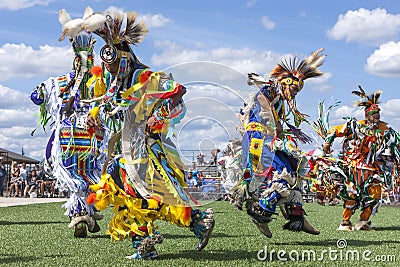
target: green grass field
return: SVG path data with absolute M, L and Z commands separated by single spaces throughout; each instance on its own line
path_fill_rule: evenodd
M 111 243 L 109 238 L 105 233 L 108 221 L 112 215 L 112 209 L 104 211 L 105 219 L 100 222 L 101 232 L 89 235 L 86 239 L 73 238 L 73 230 L 66 227 L 69 221 L 61 207 L 61 203 L 56 203 L 0 208 L 0 265 L 5 266 L 177 266 L 279 266 L 283 265 L 298 266 L 400 266 L 400 232 L 399 207 L 383 206 L 373 220 L 375 231 L 340 232 L 336 230 L 341 219 L 342 206 L 330 207 L 323 207 L 313 203 L 305 205 L 309 221 L 322 231 L 320 235 L 314 236 L 304 233 L 295 233 L 282 230 L 283 218 L 279 217 L 270 224 L 273 236 L 270 240 L 260 234 L 243 210 L 239 212 L 226 202 L 212 202 L 205 207 L 212 206 L 215 211 L 216 225 L 208 245 L 202 253 L 193 251 L 198 241 L 190 231 L 161 221 L 156 223 L 165 239 L 163 244 L 157 245 L 160 257 L 154 260 L 145 261 L 141 260 L 133 261 L 128 260 L 124 257 L 133 253 L 130 241 Z M 337 239 L 345 239 L 348 247 L 341 249 L 337 248 Z M 279 258 L 301 258 L 304 252 L 304 260 L 284 262 Z M 263 261 L 257 260 L 257 254 L 264 258 L 266 246 L 268 257 Z M 316 259 L 311 261 L 312 255 L 310 251 L 316 252 Z M 358 219 L 359 210 L 353 217 L 353 223 Z M 360 261 L 356 260 L 357 252 L 360 257 Z M 377 259 L 391 261 L 386 263 Z M 397 260 L 393 262 L 392 254 Z

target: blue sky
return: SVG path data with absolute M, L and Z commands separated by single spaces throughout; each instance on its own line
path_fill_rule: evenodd
M 181 147 L 197 149 L 199 140 L 221 146 L 228 138 L 235 137 L 234 129 L 237 122 L 234 115 L 243 100 L 253 89 L 246 86 L 244 73 L 255 72 L 266 76 L 282 55 L 290 53 L 303 57 L 321 47 L 325 48 L 326 60 L 321 69 L 325 74 L 322 78 L 306 80 L 304 88 L 298 96 L 298 108 L 313 119 L 317 117 L 317 105 L 320 100 L 339 100 L 343 103 L 331 115 L 331 125 L 342 122 L 342 117 L 352 115 L 362 119 L 362 112 L 352 106 L 357 98 L 350 93 L 360 84 L 367 91 L 384 90 L 381 99 L 382 119 L 398 130 L 400 125 L 400 96 L 399 89 L 400 67 L 400 0 L 377 1 L 343 1 L 331 0 L 300 1 L 290 0 L 283 2 L 254 0 L 224 1 L 101 1 L 79 0 L 72 1 L 32 0 L 3 0 L 0 4 L 0 137 L 0 147 L 19 152 L 23 147 L 28 156 L 40 159 L 48 136 L 39 129 L 33 138 L 29 135 L 36 125 L 38 109 L 28 99 L 29 93 L 35 86 L 49 77 L 69 72 L 72 64 L 72 51 L 68 40 L 57 42 L 62 30 L 58 20 L 58 11 L 64 7 L 73 18 L 81 17 L 87 5 L 99 13 L 111 7 L 127 11 L 137 11 L 150 30 L 143 42 L 134 49 L 138 57 L 153 70 L 170 69 L 178 81 L 187 83 L 188 93 L 185 98 L 190 104 L 184 127 L 178 128 Z M 98 53 L 103 41 L 98 38 L 95 49 Z M 192 63 L 199 61 L 209 61 L 205 64 Z M 317 143 L 305 148 L 317 147 Z M 309 134 L 311 129 L 304 127 Z

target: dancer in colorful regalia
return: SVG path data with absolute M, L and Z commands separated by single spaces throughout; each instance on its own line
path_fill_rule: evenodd
M 108 149 L 107 165 L 99 183 L 90 187 L 95 191 L 88 199 L 89 203 L 94 203 L 98 209 L 102 210 L 113 204 L 114 216 L 109 224 L 107 232 L 113 241 L 132 238 L 134 253 L 127 259 L 151 259 L 159 256 L 154 246 L 162 242 L 163 238 L 154 225 L 155 220 L 163 220 L 181 227 L 190 228 L 199 240 L 196 250 L 200 251 L 207 245 L 214 223 L 214 214 L 211 208 L 202 212 L 191 207 L 191 197 L 186 193 L 184 175 L 185 168 L 171 139 L 176 124 L 183 118 L 186 109 L 182 97 L 186 91 L 185 87 L 173 80 L 172 76 L 161 72 L 154 72 L 139 61 L 129 45 L 137 45 L 148 31 L 143 22 L 138 22 L 136 12 L 105 12 L 106 22 L 92 32 L 103 38 L 106 44 L 99 53 L 103 61 L 102 70 L 91 80 L 91 86 L 105 89 L 106 93 L 102 97 L 92 100 L 109 109 L 109 116 L 117 115 L 123 123 L 120 131 L 116 131 L 110 138 Z M 96 127 L 100 122 L 96 116 L 88 116 L 88 127 Z
M 233 140 L 235 141 L 230 141 L 226 148 L 223 152 L 223 156 L 219 158 L 218 164 L 222 166 L 221 183 L 222 190 L 225 194 L 225 198 L 230 198 L 232 188 L 236 185 L 238 180 L 240 180 L 242 169 L 240 165 L 241 163 L 241 153 L 240 140 Z
M 298 177 L 304 174 L 307 161 L 304 155 L 297 147 L 297 141 L 306 142 L 312 141 L 297 127 L 306 119 L 306 115 L 299 112 L 296 106 L 295 96 L 302 89 L 304 81 L 309 78 L 321 76 L 322 72 L 318 70 L 326 56 L 321 54 L 322 49 L 313 52 L 309 57 L 301 60 L 293 56 L 283 58 L 271 72 L 268 81 L 253 73 L 249 74 L 248 85 L 257 85 L 260 89 L 252 98 L 252 102 L 247 105 L 242 115 L 242 119 L 245 123 L 245 131 L 242 143 L 242 165 L 244 169 L 244 176 L 240 185 L 236 187 L 236 205 L 241 208 L 241 202 L 245 200 L 247 212 L 260 231 L 267 237 L 273 237 L 267 224 L 271 221 L 278 205 L 288 222 L 284 225 L 284 229 L 296 231 L 302 231 L 316 235 L 320 233 L 304 218 L 303 200 L 301 194 L 302 183 Z M 292 114 L 295 125 L 289 123 L 289 114 Z M 285 125 L 289 129 L 284 129 Z
M 66 190 L 70 191 L 70 198 L 63 206 L 66 210 L 65 215 L 69 216 L 71 221 L 68 227 L 75 228 L 74 237 L 87 237 L 87 230 L 93 233 L 101 230 L 96 221 L 102 219 L 103 215 L 98 214 L 93 206 L 86 203 L 86 199 L 89 194 L 89 185 L 99 183 L 101 172 L 101 167 L 104 162 L 107 143 L 107 130 L 101 127 L 89 129 L 86 128 L 86 119 L 93 106 L 81 102 L 86 99 L 91 99 L 96 96 L 96 92 L 85 85 L 91 75 L 90 70 L 93 64 L 93 48 L 95 41 L 90 33 L 82 32 L 70 39 L 75 55 L 72 71 L 66 74 L 50 78 L 35 88 L 31 95 L 32 102 L 40 106 L 40 122 L 45 130 L 47 124 L 51 121 L 51 135 L 45 151 L 45 157 L 47 173 L 56 179 L 56 187 L 61 191 Z M 71 19 L 65 10 L 60 10 L 60 22 L 65 23 Z
M 316 200 L 318 204 L 325 205 L 325 199 L 328 199 L 328 204 L 332 206 L 338 204 L 337 198 L 339 191 L 343 187 L 344 177 L 347 175 L 342 171 L 340 159 L 324 155 L 323 151 L 318 148 L 308 153 L 309 172 L 306 174 L 306 178 L 311 181 L 310 191 L 316 193 Z M 320 101 L 318 108 L 318 119 L 314 121 L 311 125 L 320 138 L 321 139 L 316 139 L 317 143 L 321 143 L 320 140 L 322 140 L 322 144 L 320 145 L 321 149 L 329 130 L 329 115 L 332 109 L 338 107 L 341 101 L 336 101 L 327 108 L 325 108 L 324 101 Z
M 333 127 L 327 135 L 323 149 L 326 154 L 331 153 L 331 145 L 337 137 L 344 137 L 342 151 L 343 170 L 346 175 L 345 184 L 340 193 L 341 197 L 344 201 L 343 219 L 338 230 L 372 230 L 371 216 L 377 212 L 380 202 L 382 187 L 384 185 L 393 185 L 392 181 L 397 179 L 398 175 L 398 163 L 400 159 L 399 147 L 400 141 L 399 134 L 384 122 L 380 120 L 380 110 L 378 103 L 382 91 L 378 91 L 367 95 L 360 85 L 359 90 L 351 92 L 362 99 L 355 104 L 364 108 L 365 119 L 357 121 L 355 118 L 347 117 L 347 121 L 345 124 Z M 360 220 L 353 227 L 350 220 L 356 209 L 361 208 Z
M 312 157 L 309 159 L 310 171 L 306 174 L 306 178 L 311 180 L 311 184 L 310 191 L 315 192 L 316 196 L 315 197 L 318 204 L 325 206 L 325 200 L 326 198 L 328 203 L 331 207 L 338 204 L 337 198 L 338 192 L 342 185 L 343 181 L 343 177 L 340 171 L 337 167 L 337 163 L 336 159 L 332 158 L 324 157 Z

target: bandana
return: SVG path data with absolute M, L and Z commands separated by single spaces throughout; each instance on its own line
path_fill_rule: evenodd
M 372 104 L 372 105 L 366 108 L 365 111 L 368 115 L 372 115 L 379 112 L 380 110 L 379 106 L 376 104 Z

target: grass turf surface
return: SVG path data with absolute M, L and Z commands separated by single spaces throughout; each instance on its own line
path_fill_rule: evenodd
M 214 208 L 216 223 L 212 236 L 207 247 L 201 252 L 193 251 L 198 241 L 190 231 L 162 221 L 155 222 L 165 239 L 164 243 L 156 246 L 160 255 L 158 259 L 148 261 L 138 260 L 134 261 L 125 259 L 126 255 L 134 254 L 129 241 L 111 243 L 109 238 L 105 233 L 108 221 L 113 216 L 111 207 L 103 212 L 105 219 L 99 222 L 102 229 L 99 233 L 89 235 L 84 239 L 73 238 L 73 229 L 67 229 L 69 219 L 63 215 L 62 203 L 54 203 L 0 208 L 0 265 L 9 266 L 178 266 L 278 266 L 290 264 L 292 266 L 400 266 L 400 234 L 399 207 L 383 206 L 372 220 L 376 230 L 368 232 L 362 231 L 344 232 L 336 230 L 341 220 L 342 206 L 323 207 L 313 203 L 305 205 L 308 220 L 321 231 L 321 235 L 315 236 L 304 233 L 295 233 L 281 229 L 285 221 L 280 215 L 269 225 L 274 237 L 270 239 L 264 237 L 250 220 L 244 211 L 238 211 L 226 202 L 213 202 L 201 208 L 202 210 L 210 206 Z M 297 254 L 292 250 L 298 251 L 300 259 L 304 250 L 315 251 L 317 260 L 309 261 L 306 254 L 304 260 L 284 262 L 280 261 L 277 254 L 279 250 L 285 251 L 280 257 L 289 259 L 289 254 L 294 259 Z M 267 245 L 268 258 L 264 261 L 257 260 L 257 255 L 260 250 L 264 250 Z M 355 260 L 350 253 L 347 261 L 344 253 L 349 250 L 356 250 L 360 256 L 360 261 Z M 346 239 L 347 247 L 341 250 L 337 247 L 337 239 Z M 389 258 L 393 254 L 396 260 L 389 262 L 375 261 L 377 255 L 380 259 Z M 372 261 L 362 260 L 362 254 L 368 250 L 372 253 L 366 256 Z M 357 221 L 360 210 L 352 218 L 353 224 Z M 318 260 L 323 250 L 327 250 L 322 260 Z M 338 250 L 329 257 L 328 250 Z M 270 252 L 275 249 L 271 260 Z M 331 260 L 336 254 L 337 260 Z M 263 252 L 259 256 L 266 256 Z

